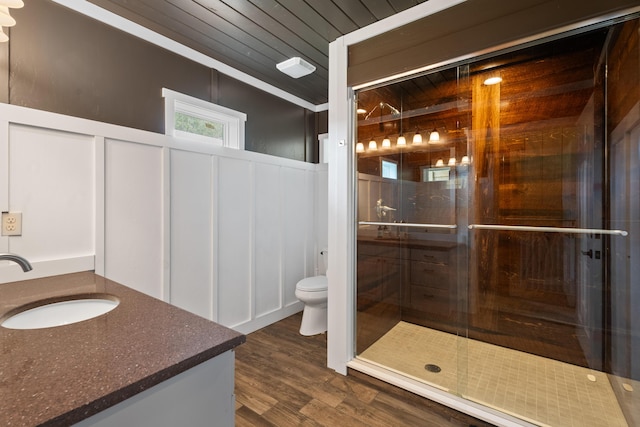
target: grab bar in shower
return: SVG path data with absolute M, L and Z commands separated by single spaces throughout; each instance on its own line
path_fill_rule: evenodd
M 456 224 L 446 224 L 414 223 L 399 223 L 377 222 L 361 221 L 357 224 L 362 225 L 387 226 L 405 227 L 420 228 L 439 228 L 454 229 L 458 228 Z
M 629 232 L 622 230 L 589 229 L 583 228 L 570 228 L 554 227 L 532 226 L 519 226 L 497 225 L 471 224 L 467 227 L 470 229 L 475 229 L 515 231 L 551 232 L 561 233 L 584 234 L 599 234 L 614 235 L 627 236 Z

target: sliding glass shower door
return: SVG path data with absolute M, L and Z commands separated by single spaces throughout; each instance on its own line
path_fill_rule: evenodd
M 378 87 L 358 91 L 357 141 L 358 205 L 356 351 L 361 360 L 535 424 L 600 426 L 640 424 L 640 321 L 640 141 L 640 51 L 638 19 L 559 38 Z
M 470 156 L 468 149 L 471 114 L 467 85 L 466 66 L 435 73 L 385 88 L 362 92 L 358 96 L 358 105 L 368 105 L 366 111 L 359 114 L 358 129 L 358 167 L 357 318 L 357 350 L 361 357 L 419 379 L 426 375 L 438 375 L 438 380 L 431 385 L 458 394 L 458 358 L 451 351 L 457 347 L 457 335 L 466 336 L 467 266 L 467 229 Z M 416 88 L 435 86 L 437 90 L 425 91 Z M 425 332 L 432 336 L 424 339 Z

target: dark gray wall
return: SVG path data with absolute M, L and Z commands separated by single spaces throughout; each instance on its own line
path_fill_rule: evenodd
M 224 75 L 220 74 L 218 79 L 217 98 L 215 102 L 233 109 L 242 111 L 247 114 L 246 135 L 245 143 L 251 150 L 283 157 L 317 162 L 317 149 L 307 147 L 306 141 L 314 140 L 315 128 L 314 123 L 309 124 L 309 117 L 313 118 L 315 114 L 303 108 L 292 108 L 292 104 L 279 98 L 264 92 L 256 96 L 257 89 Z M 301 144 L 301 135 L 306 143 Z M 279 141 L 275 145 L 273 141 Z
M 26 2 L 25 8 L 12 11 L 18 23 L 10 32 L 10 65 L 9 102 L 13 104 L 152 131 L 164 133 L 164 111 L 161 90 L 163 86 L 207 100 L 210 96 L 210 70 L 155 46 L 46 0 Z
M 164 102 L 160 91 L 164 87 L 243 112 L 247 114 L 245 149 L 300 160 L 317 161 L 316 114 L 194 62 L 87 17 L 48 0 L 25 1 L 25 8 L 11 10 L 18 23 L 10 31 L 10 42 L 0 47 L 0 101 L 22 106 L 136 128 L 164 134 Z

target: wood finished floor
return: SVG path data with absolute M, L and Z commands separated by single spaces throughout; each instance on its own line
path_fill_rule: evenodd
M 399 427 L 406 426 L 478 427 L 491 425 L 350 369 L 348 376 L 343 376 L 326 367 L 326 334 L 303 338 L 298 332 L 301 318 L 300 313 L 248 335 L 246 343 L 236 349 L 235 391 L 236 395 L 236 427 L 249 426 L 364 426 L 368 427 L 387 426 Z

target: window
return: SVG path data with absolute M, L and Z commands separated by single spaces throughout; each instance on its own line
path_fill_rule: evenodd
M 422 182 L 444 181 L 448 181 L 450 178 L 450 167 L 439 167 L 435 168 L 429 167 L 421 167 L 422 177 Z
M 174 114 L 174 132 L 182 134 L 189 133 L 199 135 L 216 140 L 224 141 L 224 123 L 212 120 L 209 120 L 205 117 L 201 117 L 196 114 L 190 114 L 180 111 L 176 111 Z
M 397 179 L 397 162 L 383 159 L 382 158 L 381 163 L 382 178 Z
M 214 145 L 240 149 L 244 149 L 244 127 L 246 120 L 246 114 L 164 88 L 161 93 L 165 99 L 165 134 L 182 139 L 202 142 Z

